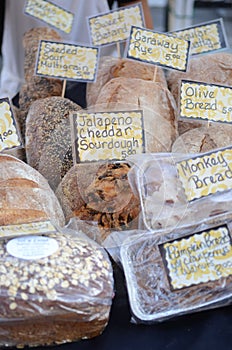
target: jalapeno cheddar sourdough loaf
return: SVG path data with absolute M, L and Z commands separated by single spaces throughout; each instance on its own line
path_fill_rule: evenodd
M 0 226 L 5 225 L 23 223 L 35 221 L 45 220 L 49 219 L 58 225 L 63 226 L 64 224 L 64 215 L 60 205 L 54 193 L 43 176 L 37 171 L 22 161 L 10 155 L 1 154 L 0 157 Z
M 67 231 L 40 235 L 20 236 L 0 240 L 0 338 L 0 345 L 21 347 L 26 346 L 40 346 L 60 344 L 94 337 L 102 333 L 107 324 L 113 296 L 113 281 L 111 264 L 105 251 L 94 242 L 89 240 L 82 233 Z

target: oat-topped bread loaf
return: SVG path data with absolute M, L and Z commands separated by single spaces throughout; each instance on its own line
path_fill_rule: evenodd
M 49 219 L 58 225 L 63 226 L 64 224 L 64 215 L 60 205 L 54 193 L 43 176 L 37 171 L 25 163 L 10 155 L 1 154 L 0 157 L 0 226 L 5 225 L 23 223 L 35 221 L 39 221 Z
M 137 221 L 140 209 L 139 200 L 133 193 L 128 182 L 127 175 L 130 167 L 125 163 L 104 163 L 99 165 L 98 163 L 87 164 L 81 163 L 73 166 L 62 180 L 55 193 L 59 200 L 63 209 L 67 221 L 73 217 L 77 217 L 82 220 L 89 221 L 93 221 L 97 222 L 100 229 L 100 237 L 96 240 L 100 243 L 104 240 L 109 233 L 111 229 L 117 229 L 121 230 L 130 228 L 137 227 Z
M 232 126 L 228 124 L 212 123 L 208 127 L 204 126 L 197 128 L 192 129 L 179 136 L 173 144 L 172 147 L 172 152 L 181 153 L 196 153 L 207 152 L 214 149 L 226 147 L 231 146 L 232 142 Z
M 142 110 L 143 114 L 144 126 L 145 144 L 146 152 L 161 152 L 170 151 L 172 144 L 178 135 L 177 130 L 177 111 L 175 101 L 170 91 L 159 83 L 135 78 L 133 79 L 120 77 L 111 80 L 103 86 L 96 102 L 95 108 L 102 111 L 119 111 Z
M 155 67 L 152 65 L 145 64 L 141 62 L 136 61 L 125 58 L 120 58 L 105 56 L 101 56 L 99 64 L 97 78 L 96 82 L 87 84 L 87 89 L 86 98 L 88 107 L 94 106 L 96 102 L 98 96 L 103 86 L 110 80 L 118 77 L 143 79 L 144 80 L 160 82 L 162 86 L 167 87 L 166 77 L 165 77 L 163 69 L 159 67 Z
M 226 52 L 221 52 L 219 53 L 213 53 L 194 57 L 190 59 L 187 72 L 169 71 L 167 75 L 167 79 L 169 88 L 173 95 L 178 105 L 180 97 L 180 85 L 182 79 L 208 83 L 211 84 L 218 84 L 228 86 L 232 86 L 232 53 Z M 192 122 L 188 121 L 179 121 L 179 133 L 181 134 L 187 131 L 192 128 L 199 127 L 201 124 L 197 121 Z
M 22 135 L 24 138 L 25 130 L 25 124 L 28 111 L 30 106 L 32 102 L 38 99 L 47 97 L 52 96 L 61 96 L 63 83 L 61 79 L 50 79 L 45 77 L 35 76 L 35 70 L 37 57 L 39 44 L 40 40 L 57 41 L 61 41 L 62 38 L 60 36 L 56 31 L 50 28 L 46 27 L 37 27 L 29 30 L 25 33 L 23 38 L 24 54 L 24 71 L 25 83 L 21 87 L 19 93 L 19 121 L 21 129 Z
M 33 102 L 29 110 L 26 125 L 26 132 L 25 139 L 27 162 L 41 173 L 48 181 L 51 187 L 55 190 L 65 173 L 70 169 L 73 164 L 72 159 L 71 132 L 69 114 L 76 112 L 82 108 L 80 106 L 66 98 L 59 97 L 50 97 Z
M 1 319 L 0 330 L 0 346 L 14 347 L 55 345 L 94 337 L 100 335 L 107 325 L 113 297 L 113 283 L 112 268 L 108 257 L 105 251 L 95 243 L 79 232 L 71 232 L 66 230 L 61 232 L 40 235 L 20 236 L 9 239 L 1 239 L 0 244 L 0 315 Z

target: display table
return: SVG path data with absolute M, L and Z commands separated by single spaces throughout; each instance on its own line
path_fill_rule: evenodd
M 78 342 L 56 346 L 55 349 L 66 350 L 211 350 L 232 350 L 232 306 L 223 307 L 212 310 L 205 311 L 183 316 L 153 325 L 135 325 L 130 322 L 131 317 L 122 271 L 116 271 L 115 279 L 116 283 L 116 293 L 112 308 L 110 320 L 108 325 L 102 335 L 90 340 L 83 340 Z M 38 350 L 47 349 L 39 346 Z

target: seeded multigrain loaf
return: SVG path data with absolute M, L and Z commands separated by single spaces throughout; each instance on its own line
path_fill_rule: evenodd
M 112 268 L 106 252 L 94 242 L 89 240 L 78 232 L 70 233 L 70 229 L 68 232 L 62 232 L 24 237 L 15 237 L 11 239 L 1 239 L 0 244 L 0 313 L 1 320 L 0 327 L 0 346 L 14 347 L 55 345 L 94 337 L 100 335 L 107 325 L 113 296 L 113 283 Z M 10 249 L 10 245 L 24 247 L 28 245 L 36 250 L 35 257 L 26 260 L 27 252 Z M 44 250 L 47 245 L 53 250 L 46 254 Z M 40 255 L 42 242 L 43 246 L 42 257 Z M 39 241 L 40 245 L 36 248 Z
M 10 155 L 1 154 L 0 157 L 0 226 L 5 225 L 24 223 L 35 221 L 48 220 L 48 219 L 61 226 L 64 226 L 64 215 L 60 205 L 54 193 L 43 176 L 37 171 L 24 162 Z
M 82 108 L 75 103 L 66 98 L 58 97 L 53 96 L 36 101 L 31 105 L 26 122 L 26 135 L 25 140 L 27 161 L 29 165 L 38 170 L 48 181 L 53 190 L 56 188 L 63 177 L 73 164 L 72 157 L 71 132 L 70 121 L 69 117 L 71 112 L 72 113 L 76 112 Z
M 131 60 L 124 58 L 119 58 L 107 56 L 102 56 L 99 63 L 97 78 L 96 82 L 87 84 L 87 91 L 86 98 L 88 107 L 94 106 L 96 102 L 102 88 L 106 83 L 112 79 L 120 77 L 128 78 L 132 79 L 133 78 L 146 80 L 151 81 L 159 82 L 162 86 L 167 87 L 166 77 L 165 77 L 163 69 L 159 67 L 155 67 L 151 65 L 145 64 L 141 62 Z
M 103 241 L 112 229 L 116 229 L 121 230 L 136 227 L 140 208 L 139 201 L 131 189 L 127 178 L 127 174 L 129 170 L 129 166 L 124 163 L 107 163 L 99 165 L 96 162 L 91 164 L 77 164 L 72 167 L 62 180 L 55 193 L 59 200 L 63 209 L 67 221 L 73 217 L 77 217 L 82 220 L 97 222 L 100 229 L 100 235 L 98 239 L 99 244 Z

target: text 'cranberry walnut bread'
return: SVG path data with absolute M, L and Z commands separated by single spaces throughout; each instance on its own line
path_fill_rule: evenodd
M 86 93 L 87 106 L 90 107 L 94 106 L 96 102 L 102 88 L 106 83 L 112 79 L 120 77 L 128 78 L 132 79 L 133 78 L 146 80 L 150 81 L 159 82 L 163 87 L 167 87 L 166 77 L 165 77 L 163 69 L 157 66 L 142 63 L 137 61 L 131 60 L 124 58 L 119 58 L 107 56 L 102 56 L 99 62 L 97 78 L 94 83 L 88 83 Z
M 56 188 L 63 177 L 73 164 L 72 156 L 71 133 L 70 121 L 69 117 L 71 112 L 72 113 L 76 112 L 82 108 L 75 103 L 66 98 L 58 97 L 53 96 L 36 101 L 30 107 L 26 123 L 26 132 L 25 139 L 27 163 L 39 171 L 48 181 L 53 190 Z
M 14 237 L 10 239 L 2 239 L 0 243 L 0 259 L 1 263 L 0 272 L 0 315 L 1 319 L 0 328 L 0 346 L 18 347 L 54 345 L 96 337 L 103 332 L 108 323 L 110 310 L 114 293 L 113 288 L 113 282 L 112 267 L 106 252 L 94 242 L 78 232 L 63 230 L 59 232 L 40 235 Z M 23 247 L 29 247 L 35 251 L 35 256 L 29 259 L 27 257 L 27 249 L 22 251 Z M 42 244 L 43 248 L 41 255 Z
M 172 152 L 181 153 L 198 153 L 207 152 L 214 149 L 219 148 L 230 147 L 232 143 L 232 125 L 228 124 L 212 123 L 208 126 L 204 126 L 197 128 L 191 129 L 178 137 L 172 146 Z
M 167 75 L 167 80 L 169 88 L 173 95 L 178 105 L 180 98 L 180 85 L 182 79 L 208 83 L 211 84 L 217 84 L 227 86 L 232 86 L 232 53 L 226 52 L 222 52 L 218 53 L 213 53 L 207 54 L 200 56 L 192 57 L 189 61 L 188 70 L 185 72 L 169 71 Z M 190 129 L 201 126 L 201 124 L 197 121 L 192 122 L 183 120 L 179 121 L 179 133 L 181 134 Z
M 177 111 L 175 101 L 169 90 L 158 83 L 139 79 L 122 78 L 120 77 L 111 80 L 106 84 L 102 88 L 95 105 L 95 110 L 108 111 L 119 111 L 142 110 L 143 114 L 144 127 L 145 143 L 146 152 L 161 152 L 170 151 L 172 144 L 178 135 L 177 130 Z
M 61 96 L 63 83 L 62 80 L 53 78 L 41 77 L 35 74 L 35 70 L 40 40 L 45 40 L 58 42 L 62 40 L 62 37 L 53 29 L 46 27 L 37 27 L 29 30 L 25 33 L 23 38 L 24 56 L 24 75 L 25 81 L 22 85 L 19 92 L 19 121 L 21 129 L 22 135 L 24 138 L 25 130 L 25 123 L 28 111 L 30 106 L 32 102 L 38 99 L 47 97 L 52 96 Z
M 124 163 L 109 163 L 97 164 L 99 163 L 85 164 L 83 163 L 74 165 L 65 176 L 62 180 L 55 193 L 61 204 L 67 221 L 73 217 L 77 217 L 82 220 L 97 222 L 100 230 L 99 236 L 96 240 L 100 243 L 104 240 L 111 230 L 116 228 L 120 230 L 137 227 L 137 222 L 140 209 L 139 199 L 133 193 L 128 182 L 127 175 L 130 167 Z
M 58 200 L 48 184 L 46 179 L 37 171 L 25 163 L 12 156 L 1 154 L 0 157 L 0 226 L 38 221 L 49 220 L 60 226 L 64 226 L 64 215 Z

